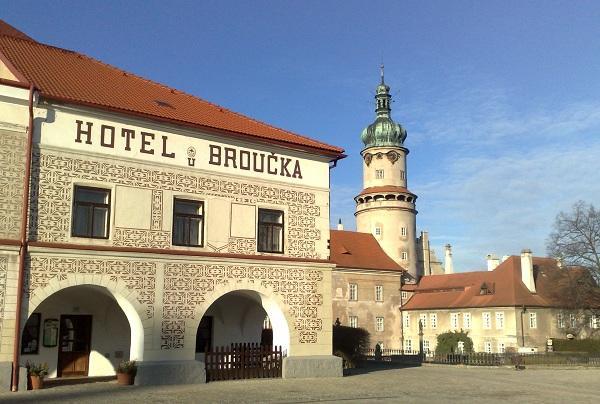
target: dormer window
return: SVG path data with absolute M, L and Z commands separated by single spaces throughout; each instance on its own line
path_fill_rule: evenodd
M 493 294 L 493 288 L 489 286 L 484 282 L 481 286 L 480 289 L 480 295 L 486 295 Z

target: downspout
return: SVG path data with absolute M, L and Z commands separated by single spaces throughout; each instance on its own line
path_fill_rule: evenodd
M 21 317 L 26 257 L 27 257 L 28 245 L 27 230 L 29 203 L 31 164 L 33 141 L 34 124 L 33 113 L 33 106 L 35 87 L 31 84 L 29 90 L 29 115 L 28 132 L 26 150 L 25 173 L 23 180 L 22 211 L 20 237 L 19 264 L 17 278 L 16 315 L 15 324 L 12 377 L 12 383 L 11 390 L 14 392 L 18 391 L 21 332 Z
M 520 313 L 521 317 L 521 347 L 524 347 L 525 345 L 524 325 L 523 315 L 527 310 L 524 304 Z

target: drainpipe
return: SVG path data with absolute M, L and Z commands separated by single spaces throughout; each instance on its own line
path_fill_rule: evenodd
M 524 323 L 523 316 L 524 314 L 527 310 L 524 304 L 520 313 L 521 319 L 521 347 L 523 347 L 525 346 Z
M 31 167 L 31 162 L 33 142 L 34 123 L 33 114 L 33 106 L 35 87 L 31 84 L 29 90 L 29 118 L 26 150 L 25 173 L 23 180 L 22 209 L 20 237 L 19 264 L 17 278 L 16 315 L 15 324 L 12 377 L 12 383 L 11 390 L 14 392 L 18 391 L 21 332 L 21 317 L 26 257 L 28 249 L 27 230 L 29 202 Z

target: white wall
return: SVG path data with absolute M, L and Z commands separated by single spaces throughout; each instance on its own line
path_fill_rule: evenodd
M 39 355 L 22 355 L 22 362 L 30 361 L 38 363 L 47 363 L 49 367 L 49 377 L 57 377 L 57 372 L 58 347 L 47 348 L 42 346 L 43 334 L 43 324 L 46 319 L 60 319 L 61 315 L 71 314 L 78 315 L 92 315 L 92 325 L 91 348 L 89 363 L 89 376 L 106 376 L 115 374 L 115 369 L 119 362 L 130 358 L 130 327 L 127 318 L 113 297 L 103 288 L 87 285 L 64 289 L 54 294 L 41 303 L 34 312 L 41 313 Z M 123 358 L 116 358 L 115 354 L 119 351 L 123 353 Z

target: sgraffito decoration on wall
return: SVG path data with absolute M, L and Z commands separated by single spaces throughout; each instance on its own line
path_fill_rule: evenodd
M 98 157 L 93 160 L 73 154 L 69 156 L 50 150 L 36 151 L 33 157 L 32 188 L 32 210 L 30 224 L 30 240 L 57 242 L 68 242 L 72 199 L 72 180 L 93 181 L 152 189 L 151 229 L 137 229 L 115 228 L 112 241 L 115 246 L 171 248 L 171 231 L 162 227 L 163 207 L 163 190 L 194 193 L 209 197 L 227 198 L 235 202 L 257 204 L 262 203 L 287 205 L 289 209 L 288 216 L 289 223 L 286 238 L 286 252 L 289 256 L 305 258 L 322 258 L 317 250 L 317 241 L 322 239 L 315 220 L 321 216 L 321 208 L 315 205 L 315 194 L 276 186 L 258 185 L 232 179 L 194 175 L 184 170 L 160 168 L 107 160 Z M 234 239 L 228 252 L 251 251 L 249 243 Z
M 25 294 L 29 297 L 33 296 L 39 288 L 45 287 L 53 279 L 65 280 L 69 274 L 108 275 L 111 281 L 123 281 L 128 288 L 137 292 L 137 301 L 146 307 L 146 318 L 151 319 L 154 314 L 155 292 L 157 264 L 151 261 L 138 259 L 126 260 L 117 259 L 48 257 L 34 255 L 29 259 L 28 272 L 24 288 Z
M 23 133 L 17 133 L 9 131 L 0 131 L 0 238 L 11 239 L 18 239 L 20 234 L 20 226 L 21 220 L 23 179 L 24 173 L 23 168 L 25 164 L 25 147 L 26 135 Z
M 8 266 L 8 258 L 0 256 L 0 335 L 2 335 L 2 330 L 4 315 L 4 307 L 5 303 L 6 289 Z
M 194 318 L 196 307 L 205 301 L 205 296 L 221 286 L 240 280 L 253 282 L 271 290 L 282 298 L 289 324 L 298 332 L 298 343 L 316 343 L 318 332 L 322 331 L 323 324 L 319 316 L 319 310 L 323 305 L 323 295 L 319 287 L 323 280 L 322 270 L 296 267 L 215 264 L 187 263 L 170 263 L 165 265 L 163 300 L 163 319 L 161 337 L 161 349 L 178 349 L 184 347 L 184 336 L 187 321 L 198 320 Z

